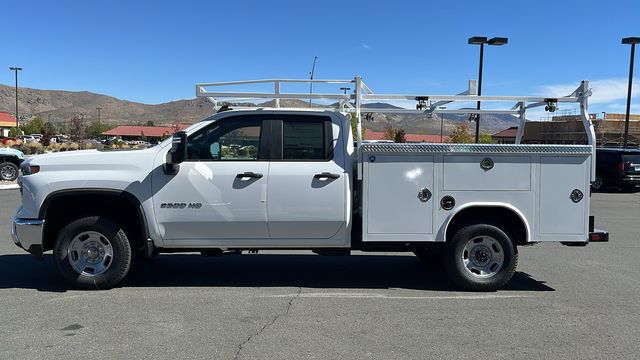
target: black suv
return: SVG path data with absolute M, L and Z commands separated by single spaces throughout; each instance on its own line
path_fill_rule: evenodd
M 621 187 L 625 189 L 632 189 L 640 184 L 640 149 L 602 148 L 596 148 L 596 179 L 591 186 L 595 190 L 600 190 L 609 186 Z

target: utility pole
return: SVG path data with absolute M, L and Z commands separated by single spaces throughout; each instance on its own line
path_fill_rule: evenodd
M 313 80 L 314 77 L 315 65 L 318 58 L 318 56 L 315 56 L 313 62 L 312 67 L 310 73 L 310 80 Z M 313 88 L 313 82 L 310 82 L 310 94 L 312 94 Z M 311 109 L 312 105 L 312 99 L 309 99 L 309 106 Z
M 96 107 L 98 118 L 98 125 L 99 127 L 101 123 L 100 120 L 101 122 L 100 116 L 100 112 L 102 108 L 100 107 Z
M 15 72 L 15 107 L 16 127 L 16 131 L 15 135 L 18 136 L 19 132 L 19 125 L 18 120 L 19 116 L 18 101 L 18 71 L 23 70 L 21 67 L 9 67 L 10 70 Z

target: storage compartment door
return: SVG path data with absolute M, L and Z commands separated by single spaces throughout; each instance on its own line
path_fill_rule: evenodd
M 540 233 L 546 235 L 556 234 L 560 235 L 579 234 L 585 234 L 587 215 L 586 211 L 588 202 L 589 190 L 586 186 L 586 179 L 588 175 L 588 166 L 587 157 L 558 157 L 542 156 L 540 162 L 541 169 L 540 178 L 540 190 L 539 194 L 540 204 Z M 571 193 L 577 188 L 583 196 L 577 203 L 571 199 Z
M 367 226 L 365 231 L 370 234 L 429 234 L 433 232 L 432 220 L 434 197 L 425 202 L 418 197 L 421 189 L 426 188 L 433 195 L 433 156 L 424 157 L 375 155 L 372 159 L 369 155 L 367 178 L 368 187 L 365 201 Z

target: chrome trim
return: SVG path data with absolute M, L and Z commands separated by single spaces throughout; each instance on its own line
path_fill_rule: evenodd
M 42 244 L 44 220 L 36 219 L 22 219 L 15 216 L 13 217 L 11 231 L 12 238 L 15 244 L 25 250 L 35 255 L 41 255 L 42 251 Z

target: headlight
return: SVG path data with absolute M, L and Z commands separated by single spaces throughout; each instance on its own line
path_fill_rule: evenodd
M 39 172 L 40 170 L 40 166 L 36 165 L 31 165 L 30 163 L 26 162 L 21 165 L 21 169 L 22 173 L 24 176 L 34 174 Z

